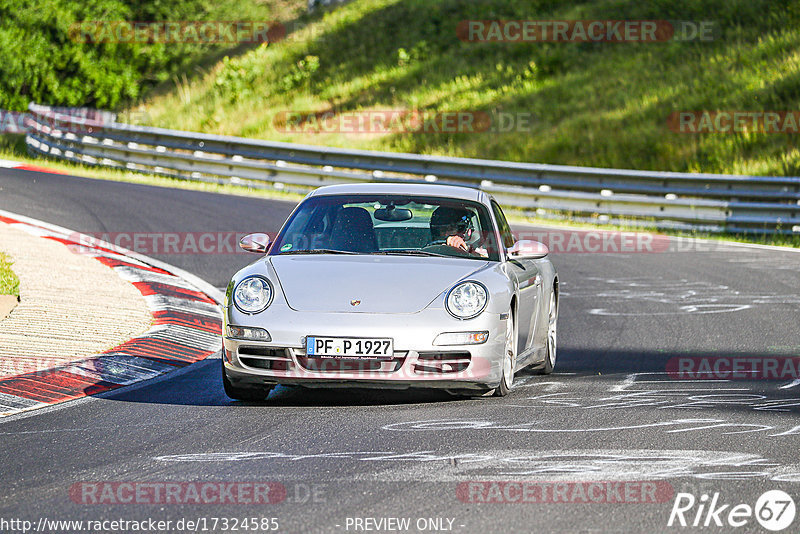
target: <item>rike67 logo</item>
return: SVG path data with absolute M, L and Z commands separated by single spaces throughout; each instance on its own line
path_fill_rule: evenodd
M 795 503 L 791 496 L 780 490 L 770 490 L 761 495 L 756 502 L 754 507 L 745 503 L 734 504 L 724 503 L 717 492 L 710 496 L 704 493 L 698 500 L 692 493 L 677 493 L 668 522 L 668 526 L 693 527 L 705 528 L 710 527 L 721 527 L 725 526 L 737 528 L 753 524 L 753 518 L 764 528 L 771 531 L 781 531 L 793 523 L 796 513 Z

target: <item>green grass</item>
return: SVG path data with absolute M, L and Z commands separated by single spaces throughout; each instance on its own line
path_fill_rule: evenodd
M 1 252 L 0 253 L 0 295 L 10 295 L 19 297 L 19 280 L 15 273 L 11 270 L 12 262 L 9 256 Z
M 765 175 L 800 175 L 800 155 L 795 136 L 771 134 L 683 134 L 670 131 L 666 123 L 672 112 L 686 110 L 797 110 L 800 99 L 800 33 L 795 30 L 800 19 L 800 4 L 787 0 L 659 0 L 644 3 L 633 0 L 568 1 L 564 0 L 359 0 L 316 16 L 287 40 L 220 61 L 204 75 L 174 83 L 172 90 L 144 100 L 130 111 L 145 111 L 154 126 L 310 144 L 544 163 L 657 170 Z M 647 19 L 714 20 L 717 29 L 715 41 L 641 43 L 465 43 L 456 36 L 457 22 L 468 19 Z M 441 111 L 469 110 L 533 114 L 533 130 L 528 133 L 433 133 L 364 134 L 287 132 L 280 129 L 281 112 L 345 112 L 389 109 Z

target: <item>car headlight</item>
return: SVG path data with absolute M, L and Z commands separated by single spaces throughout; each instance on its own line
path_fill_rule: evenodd
M 269 306 L 273 297 L 273 291 L 272 286 L 266 278 L 259 276 L 250 276 L 240 281 L 234 289 L 233 298 L 235 306 L 244 313 L 253 314 L 261 312 Z
M 437 335 L 433 342 L 433 346 L 446 346 L 467 345 L 484 344 L 488 339 L 489 335 L 489 331 L 481 331 L 479 332 L 448 332 Z
M 271 337 L 269 332 L 261 328 L 227 325 L 227 337 L 255 341 L 271 342 Z
M 446 299 L 446 308 L 450 314 L 459 319 L 468 319 L 478 316 L 485 308 L 488 301 L 488 292 L 482 284 L 472 281 L 467 281 L 454 286 L 448 293 Z

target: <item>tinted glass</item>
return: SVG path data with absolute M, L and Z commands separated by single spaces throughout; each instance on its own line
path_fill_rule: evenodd
M 477 203 L 444 198 L 389 195 L 315 196 L 304 202 L 296 211 L 270 250 L 270 254 L 293 254 L 327 251 L 331 253 L 439 255 L 498 261 L 498 251 L 490 217 L 485 207 Z
M 513 246 L 515 241 L 508 223 L 499 205 L 494 201 L 492 201 L 492 206 L 499 229 L 503 243 L 506 248 L 509 248 Z

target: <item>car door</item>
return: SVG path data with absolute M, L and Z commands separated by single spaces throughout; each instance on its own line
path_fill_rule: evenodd
M 535 260 L 523 260 L 507 258 L 506 265 L 509 275 L 514 277 L 517 281 L 519 289 L 519 294 L 517 306 L 518 354 L 522 354 L 531 349 L 534 339 L 534 326 L 537 320 L 538 304 L 541 297 L 541 278 L 537 264 Z M 514 245 L 515 241 L 507 221 L 499 205 L 492 199 L 491 203 L 495 218 L 497 222 L 503 247 L 507 249 Z M 522 364 L 523 360 L 518 360 L 518 364 Z

